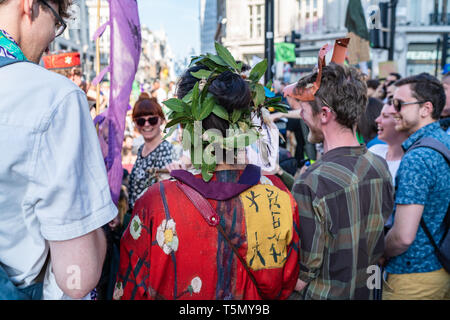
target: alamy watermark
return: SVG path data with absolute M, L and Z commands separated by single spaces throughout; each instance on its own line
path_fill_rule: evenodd
M 66 272 L 68 276 L 66 280 L 66 285 L 69 290 L 80 290 L 81 288 L 81 268 L 77 265 L 71 265 L 67 267 Z
M 377 5 L 369 5 L 366 11 L 366 18 L 367 26 L 369 30 L 378 29 L 383 29 L 381 18 L 381 14 L 380 7 Z
M 239 156 L 239 151 L 237 158 L 235 155 L 234 150 L 245 150 L 246 147 L 261 139 L 254 130 L 248 130 L 245 132 L 241 130 L 228 129 L 227 128 L 225 138 L 219 129 L 211 129 L 207 130 L 203 133 L 202 121 L 195 121 L 193 128 L 193 137 L 188 130 L 183 130 L 182 145 L 191 147 L 191 160 L 194 165 L 211 164 L 215 163 L 238 164 L 245 164 L 246 158 Z M 208 143 L 205 148 L 204 142 Z
M 367 268 L 366 273 L 370 275 L 367 280 L 366 283 L 368 289 L 371 290 L 377 289 L 379 290 L 381 289 L 382 275 L 382 271 L 380 266 L 376 265 L 372 265 Z

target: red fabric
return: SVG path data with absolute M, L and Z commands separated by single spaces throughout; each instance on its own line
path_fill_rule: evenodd
M 176 181 L 166 181 L 153 185 L 135 204 L 132 221 L 121 239 L 120 252 L 120 263 L 114 295 L 114 299 L 200 299 L 204 300 L 227 299 L 246 299 L 257 300 L 261 298 L 241 263 L 235 256 L 230 247 L 214 227 L 209 226 L 186 196 L 176 185 Z M 280 179 L 274 176 L 267 176 L 280 193 L 288 193 L 293 217 L 292 240 L 287 246 L 287 256 L 283 267 L 262 269 L 252 272 L 257 281 L 265 299 L 286 299 L 293 291 L 298 278 L 299 264 L 298 209 L 294 199 Z M 247 253 L 247 239 L 244 209 L 240 196 L 227 201 L 209 201 L 220 216 L 224 229 L 244 259 Z M 160 235 L 164 219 L 176 222 L 167 233 L 167 238 L 176 249 L 166 254 L 158 241 L 158 226 Z M 171 237 L 174 228 L 178 242 L 177 246 Z M 241 171 L 228 171 L 235 174 L 237 179 Z M 212 179 L 217 180 L 216 173 Z
M 65 53 L 52 55 L 48 55 L 43 57 L 44 65 L 46 69 L 56 69 L 73 67 L 78 66 L 81 64 L 80 55 L 80 53 L 76 52 L 73 52 L 69 53 Z

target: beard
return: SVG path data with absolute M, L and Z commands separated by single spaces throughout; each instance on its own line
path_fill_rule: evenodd
M 324 139 L 323 133 L 319 130 L 318 129 L 313 127 L 309 127 L 308 139 L 308 143 L 309 142 L 313 144 L 322 143 Z
M 397 120 L 396 119 L 395 129 L 396 131 L 401 132 L 405 132 L 409 135 L 413 133 L 417 130 L 418 125 L 418 121 L 416 120 L 405 119 L 403 117 Z

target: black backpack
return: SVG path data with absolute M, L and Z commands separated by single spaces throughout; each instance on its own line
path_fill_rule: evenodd
M 437 245 L 424 221 L 423 216 L 421 219 L 420 224 L 425 233 L 429 239 L 435 250 L 437 257 L 439 261 L 447 272 L 450 273 L 450 235 L 449 231 L 450 227 L 450 203 L 443 221 L 443 223 L 445 230 L 444 237 L 443 235 L 442 240 Z M 407 152 L 417 148 L 424 147 L 430 148 L 442 154 L 450 166 L 450 151 L 448 147 L 439 141 L 433 138 L 426 137 L 419 140 L 410 147 Z

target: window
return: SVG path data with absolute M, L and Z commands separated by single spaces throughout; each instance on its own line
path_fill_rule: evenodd
M 253 38 L 254 36 L 254 25 L 253 10 L 253 6 L 250 5 L 249 8 L 250 25 L 250 38 Z
M 249 10 L 249 30 L 250 38 L 260 38 L 263 36 L 264 30 L 264 5 L 262 4 L 252 4 L 248 6 Z

